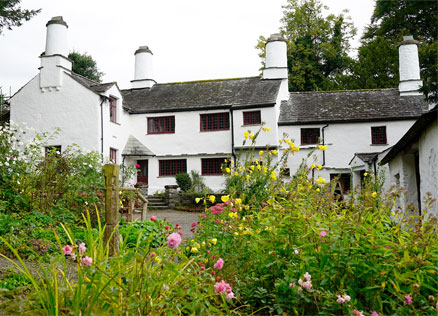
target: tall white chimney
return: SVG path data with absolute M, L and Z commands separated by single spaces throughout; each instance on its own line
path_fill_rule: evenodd
M 420 95 L 422 94 L 418 91 L 423 85 L 422 81 L 420 77 L 420 70 L 418 52 L 418 46 L 419 42 L 413 39 L 412 35 L 408 36 L 403 36 L 403 41 L 398 45 L 399 55 L 399 72 L 400 76 L 399 91 L 401 96 L 416 95 Z
M 266 48 L 265 67 L 262 78 L 265 79 L 288 79 L 287 58 L 287 44 L 285 39 L 279 34 L 272 34 L 268 39 L 266 43 Z
M 52 18 L 46 25 L 47 28 L 45 52 L 40 56 L 41 60 L 40 75 L 40 87 L 43 92 L 55 90 L 60 90 L 63 84 L 63 71 L 71 72 L 72 66 L 72 62 L 67 58 L 68 54 L 68 41 L 67 30 L 68 26 L 61 16 L 57 16 Z
M 146 46 L 140 46 L 135 52 L 135 73 L 134 80 L 131 81 L 132 85 L 132 88 L 150 88 L 157 82 L 153 78 L 153 54 L 150 49 Z

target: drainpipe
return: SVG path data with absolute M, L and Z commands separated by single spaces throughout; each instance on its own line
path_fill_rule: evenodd
M 327 125 L 323 126 L 321 130 L 322 134 L 322 145 L 325 145 L 325 142 L 324 129 L 329 126 L 329 124 L 325 124 Z M 325 166 L 325 151 L 323 151 L 323 164 L 321 165 Z
M 234 150 L 234 126 L 233 111 L 231 107 L 230 106 L 231 122 L 231 143 L 232 149 L 231 147 L 232 158 L 234 162 L 236 162 L 236 158 Z
M 100 107 L 101 125 L 101 158 L 103 163 L 103 150 L 104 142 L 103 144 L 104 139 L 103 136 L 104 138 L 103 117 L 103 103 L 105 102 L 106 98 L 105 96 L 101 96 L 102 102 L 101 100 Z
M 377 179 L 377 164 L 376 166 L 377 160 L 377 156 L 373 159 L 374 175 L 374 179 Z

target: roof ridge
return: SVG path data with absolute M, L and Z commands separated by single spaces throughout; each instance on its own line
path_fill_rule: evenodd
M 355 92 L 364 92 L 383 91 L 388 91 L 399 90 L 396 88 L 377 88 L 375 89 L 364 89 L 340 90 L 320 91 L 306 91 L 298 92 L 300 91 L 294 92 L 289 92 L 289 94 L 307 94 L 326 93 L 336 93 Z

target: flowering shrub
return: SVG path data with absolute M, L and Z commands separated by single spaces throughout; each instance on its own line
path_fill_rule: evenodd
M 381 194 L 381 183 L 369 174 L 361 188 L 356 188 L 349 198 L 341 202 L 334 196 L 328 183 L 320 177 L 314 182 L 309 172 L 317 166 L 303 166 L 288 183 L 269 176 L 273 170 L 268 156 L 263 162 L 264 174 L 254 172 L 258 165 L 256 160 L 245 160 L 229 167 L 227 175 L 229 194 L 222 203 L 207 207 L 196 226 L 195 238 L 187 249 L 193 256 L 203 258 L 209 267 L 218 258 L 223 258 L 226 264 L 219 270 L 212 270 L 211 274 L 233 284 L 233 302 L 243 314 L 259 314 L 382 315 L 395 314 L 400 315 L 435 314 L 438 297 L 438 223 L 436 218 L 412 218 L 402 212 L 395 215 L 391 209 L 397 194 Z M 294 147 L 292 141 L 288 141 L 290 153 Z M 265 179 L 259 187 L 251 185 Z

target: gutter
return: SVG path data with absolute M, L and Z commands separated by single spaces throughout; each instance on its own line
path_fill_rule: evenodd
M 322 145 L 326 144 L 325 143 L 325 138 L 324 129 L 328 127 L 329 125 L 330 124 L 326 124 L 326 125 L 322 127 L 321 131 L 322 135 Z M 325 166 L 325 149 L 323 152 L 323 164 L 321 165 Z

